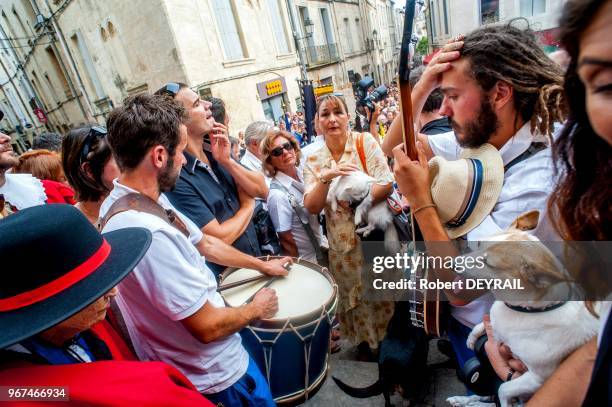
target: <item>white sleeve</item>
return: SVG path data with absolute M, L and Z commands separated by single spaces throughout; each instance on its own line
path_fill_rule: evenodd
M 193 221 L 183 214 L 176 209 L 176 213 L 180 218 L 186 226 L 188 230 L 190 235 L 189 240 L 193 245 L 197 245 L 203 237 L 202 231 L 197 227 Z
M 450 132 L 433 135 L 428 136 L 427 140 L 435 156 L 440 156 L 445 159 L 450 161 L 457 160 L 460 156 L 462 149 L 458 144 L 456 140 L 455 135 L 453 131 Z
M 289 202 L 289 199 L 280 190 L 271 189 L 269 193 L 267 202 L 268 204 L 268 210 L 277 233 L 278 232 L 283 232 L 291 230 L 292 219 L 294 211 Z
M 138 281 L 143 293 L 154 307 L 162 314 L 175 321 L 184 319 L 194 314 L 214 295 L 216 288 L 213 274 L 204 269 L 204 264 L 197 252 L 191 247 L 187 247 L 192 244 L 181 236 L 174 236 L 162 230 L 154 231 L 151 245 L 146 254 L 134 272 L 134 276 Z

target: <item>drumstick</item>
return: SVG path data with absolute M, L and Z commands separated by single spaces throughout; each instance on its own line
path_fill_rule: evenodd
M 276 279 L 280 277 L 281 276 L 272 276 L 265 284 L 254 292 L 243 304 L 244 305 L 245 305 L 251 302 L 257 294 L 259 292 L 263 289 L 269 287 Z M 291 266 L 291 263 L 287 262 L 283 266 L 288 272 Z
M 263 274 L 261 274 L 261 275 L 245 279 L 231 283 L 226 284 L 217 288 L 219 292 L 229 289 L 237 287 L 251 282 L 258 281 L 267 277 L 269 277 L 267 275 Z

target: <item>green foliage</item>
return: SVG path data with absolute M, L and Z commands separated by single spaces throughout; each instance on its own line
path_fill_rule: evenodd
M 428 54 L 428 38 L 426 37 L 422 37 L 417 44 L 416 48 L 415 53 L 423 56 Z

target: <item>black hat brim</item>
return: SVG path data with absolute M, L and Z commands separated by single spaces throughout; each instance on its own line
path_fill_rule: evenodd
M 29 306 L 12 311 L 0 312 L 0 326 L 4 327 L 0 332 L 0 349 L 8 346 L 39 333 L 69 318 L 97 300 L 119 283 L 138 264 L 151 244 L 152 239 L 151 234 L 146 228 L 126 228 L 102 234 L 112 248 L 107 260 L 98 269 L 82 280 L 65 290 L 49 298 Z

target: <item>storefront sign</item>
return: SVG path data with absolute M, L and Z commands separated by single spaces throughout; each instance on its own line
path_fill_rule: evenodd
M 327 85 L 316 87 L 314 88 L 314 92 L 315 96 L 320 96 L 326 94 L 333 93 L 334 89 L 333 83 L 329 85 Z
M 262 101 L 267 99 L 287 92 L 287 89 L 284 77 L 281 77 L 276 79 L 265 82 L 259 83 L 257 85 L 259 96 Z

